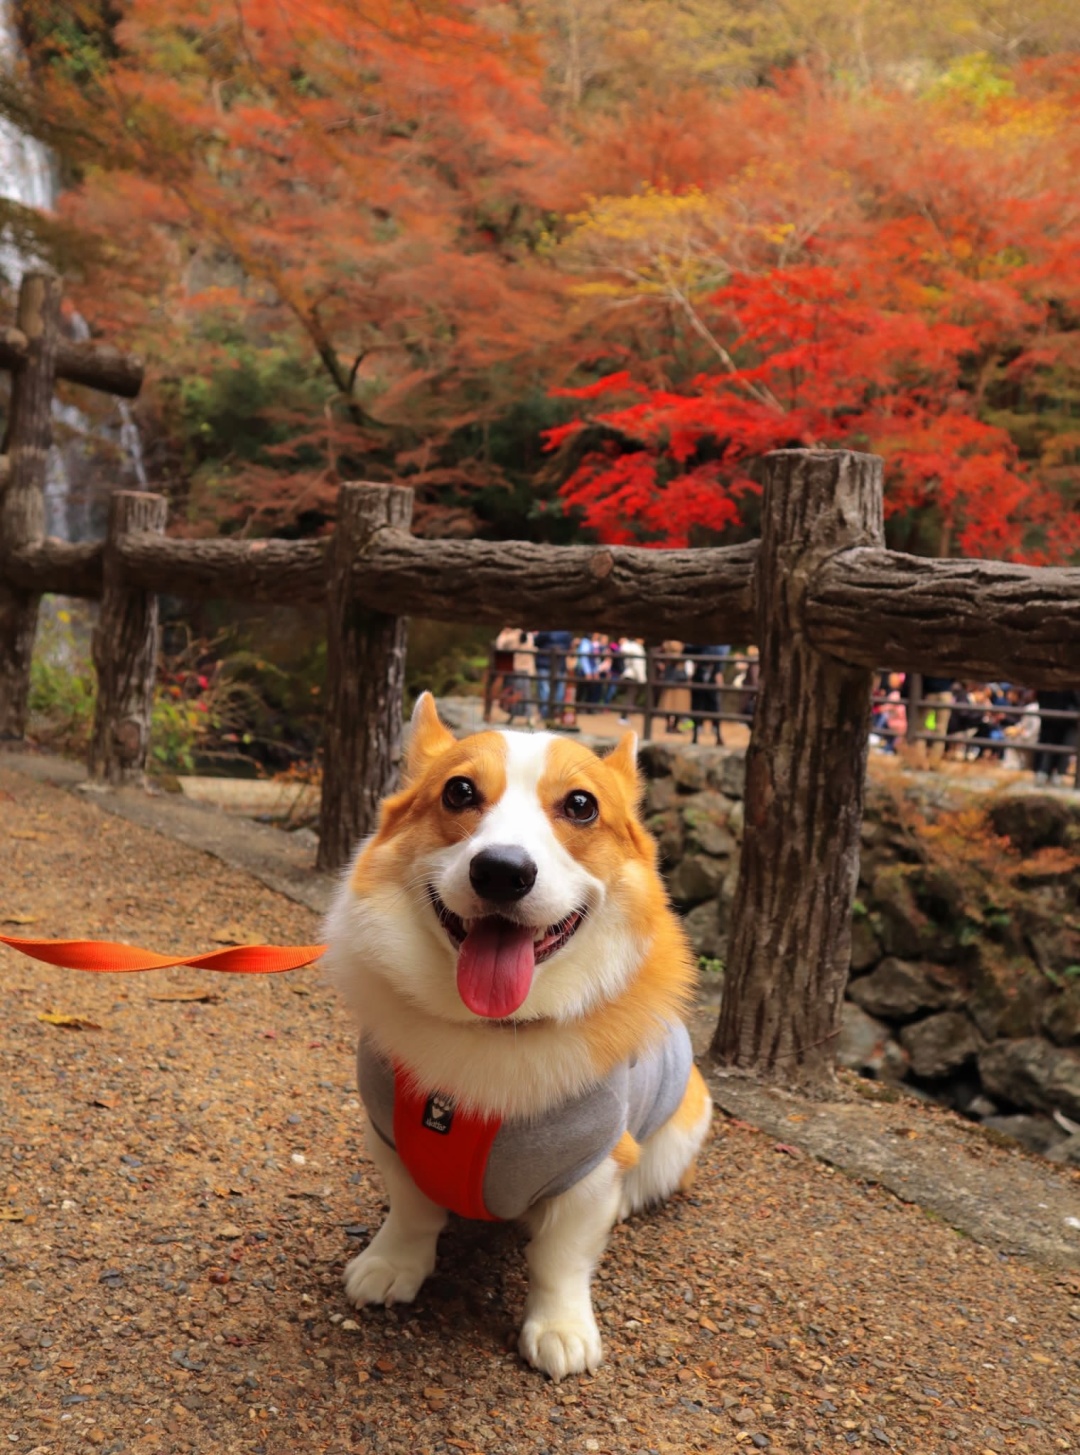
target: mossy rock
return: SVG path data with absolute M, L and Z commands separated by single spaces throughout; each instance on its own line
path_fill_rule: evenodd
M 658 741 L 650 741 L 641 744 L 638 755 L 639 767 L 647 779 L 652 780 L 670 777 L 673 771 L 674 764 L 681 750 L 675 745 Z
M 890 1020 L 908 1020 L 927 1011 L 956 1009 L 964 1002 L 967 987 L 955 969 L 923 961 L 907 961 L 891 956 L 883 960 L 872 972 L 853 981 L 848 990 L 848 997 L 870 1014 Z
M 1043 848 L 1066 847 L 1080 848 L 1080 806 L 1058 795 L 1027 793 L 1017 793 L 1000 797 L 990 806 L 989 814 L 996 833 L 1008 837 L 1025 856 Z
M 736 841 L 728 827 L 728 801 L 716 793 L 702 793 L 687 801 L 681 809 L 681 816 L 685 829 L 688 849 L 709 854 L 716 857 L 728 857 L 735 851 Z
M 1052 992 L 1051 985 L 1030 959 L 1009 954 L 1005 949 L 983 940 L 975 947 L 965 966 L 972 988 L 968 1004 L 968 1012 L 983 1036 L 990 1040 L 1005 1037 L 1015 1038 L 1036 1035 L 1041 1030 L 1045 1005 Z
M 742 799 L 744 795 L 745 779 L 745 751 L 728 751 L 721 753 L 708 765 L 708 780 L 710 785 L 728 797 L 734 799 Z
M 878 962 L 882 955 L 882 947 L 869 916 L 864 913 L 853 918 L 851 936 L 851 970 L 854 975 L 869 969 Z
M 685 846 L 685 834 L 680 814 L 676 809 L 671 808 L 649 815 L 645 821 L 645 826 L 657 841 L 661 865 L 666 870 L 675 868 L 683 854 Z
M 1059 1046 L 1080 1046 L 1080 982 L 1069 984 L 1064 990 L 1049 996 L 1043 1003 L 1041 1019 L 1042 1030 Z
M 716 900 L 708 900 L 691 909 L 683 918 L 683 925 L 696 955 L 712 962 L 721 961 L 727 948 L 727 936 L 722 933 L 718 917 L 718 906 Z
M 1038 1037 L 999 1041 L 979 1052 L 979 1071 L 984 1087 L 998 1100 L 1026 1110 L 1049 1112 L 1059 1110 L 1072 1119 L 1080 1116 L 1080 1053 L 1069 1048 L 1057 1047 Z
M 646 811 L 650 813 L 657 813 L 674 807 L 679 799 L 679 793 L 673 778 L 668 776 L 651 779 L 647 785 L 644 799 Z
M 725 862 L 703 854 L 686 854 L 676 866 L 667 879 L 669 893 L 676 904 L 695 905 L 705 900 L 715 899 L 719 892 L 725 876 Z

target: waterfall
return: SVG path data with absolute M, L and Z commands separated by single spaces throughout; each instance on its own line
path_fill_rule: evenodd
M 92 423 L 78 407 L 53 400 L 54 441 L 50 450 L 46 478 L 46 534 L 73 542 L 102 536 L 108 495 L 116 486 L 146 488 L 147 482 L 140 435 L 127 400 L 114 399 L 115 418 L 105 423 Z M 0 197 L 43 212 L 55 208 L 58 190 L 52 159 L 44 144 L 21 132 L 5 119 L 0 117 Z M 0 272 L 15 292 L 25 272 L 36 260 L 19 251 L 10 237 L 0 231 Z M 19 41 L 12 14 L 12 0 L 0 0 L 0 67 L 9 66 L 19 54 Z M 78 312 L 64 320 L 73 339 L 90 338 L 90 328 Z
M 56 188 L 50 156 L 43 144 L 19 131 L 5 118 L 0 118 L 0 196 L 37 210 L 50 210 L 55 202 Z M 11 0 L 0 0 L 0 67 L 6 67 L 18 55 L 19 43 L 13 21 Z M 0 235 L 0 271 L 16 288 L 29 262 L 20 254 L 8 237 Z

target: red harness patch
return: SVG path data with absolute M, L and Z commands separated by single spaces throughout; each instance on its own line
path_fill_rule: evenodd
M 435 1203 L 471 1220 L 500 1220 L 488 1211 L 483 1198 L 483 1182 L 492 1146 L 503 1120 L 466 1112 L 441 1095 L 418 1092 L 408 1072 L 395 1065 L 393 1133 L 396 1148 L 417 1186 Z

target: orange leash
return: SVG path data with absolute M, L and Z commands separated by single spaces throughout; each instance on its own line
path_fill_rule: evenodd
M 294 946 L 269 946 L 253 945 L 237 946 L 188 957 L 166 956 L 121 943 L 86 940 L 40 940 L 0 935 L 0 944 L 5 944 L 25 955 L 56 966 L 100 973 L 129 973 L 179 966 L 189 966 L 215 971 L 243 974 L 274 974 L 294 970 L 318 960 L 326 950 L 326 945 Z

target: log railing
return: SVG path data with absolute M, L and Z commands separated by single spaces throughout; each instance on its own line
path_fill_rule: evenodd
M 412 495 L 407 489 L 359 483 L 342 485 L 333 541 L 186 541 L 159 535 L 165 502 L 144 492 L 117 493 L 107 542 L 93 548 L 41 540 L 42 391 L 70 365 L 54 346 L 56 286 L 34 279 L 20 306 L 21 344 L 0 355 L 34 402 L 33 430 L 16 416 L 8 425 L 10 468 L 0 476 L 0 733 L 22 733 L 36 602 L 43 591 L 104 598 L 94 657 L 101 678 L 91 771 L 113 783 L 140 776 L 145 766 L 153 665 L 147 646 L 155 594 L 324 604 L 328 632 L 327 757 L 321 813 L 319 866 L 338 870 L 375 822 L 378 800 L 396 778 L 402 708 L 405 623 L 408 615 L 501 626 L 509 622 L 706 642 L 757 642 L 762 676 L 748 757 L 745 837 L 721 1019 L 712 1053 L 722 1064 L 793 1082 L 820 1084 L 831 1068 L 848 955 L 874 667 L 893 665 L 931 675 L 1014 678 L 1036 688 L 1080 683 L 1080 570 L 916 558 L 883 548 L 881 461 L 851 452 L 783 451 L 766 458 L 762 542 L 729 548 L 676 551 L 415 539 L 408 531 Z
M 377 610 L 391 600 L 401 615 L 495 626 L 515 620 L 541 622 L 548 628 L 580 628 L 695 641 L 754 641 L 752 591 L 759 544 L 662 552 L 628 547 L 553 547 L 520 542 L 428 541 L 387 527 L 352 569 L 356 600 Z M 811 581 L 802 611 L 802 628 L 818 650 L 838 660 L 869 667 L 893 664 L 935 676 L 1017 680 L 1031 686 L 1075 686 L 1080 675 L 1080 568 L 1037 568 L 994 561 L 930 559 L 882 549 L 858 548 L 836 555 Z M 118 548 L 129 585 L 183 598 L 324 604 L 329 552 L 328 541 L 191 541 L 132 531 Z M 37 540 L 5 553 L 4 579 L 23 590 L 99 598 L 102 592 L 104 545 Z

